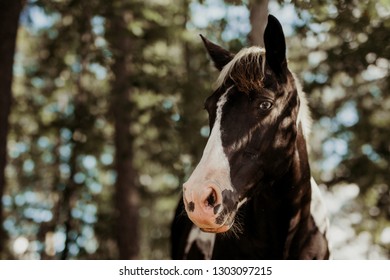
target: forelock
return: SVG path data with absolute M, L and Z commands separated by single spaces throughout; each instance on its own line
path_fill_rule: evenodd
M 222 86 L 229 78 L 233 81 L 239 90 L 243 92 L 248 92 L 252 90 L 258 90 L 264 87 L 263 83 L 265 67 L 265 50 L 264 48 L 253 46 L 255 47 L 245 48 L 243 49 L 235 55 L 233 59 L 223 68 L 216 82 L 216 87 L 218 88 Z

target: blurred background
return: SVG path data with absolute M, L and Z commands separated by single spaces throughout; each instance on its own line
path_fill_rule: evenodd
M 267 9 L 281 21 L 287 40 L 289 64 L 306 90 L 314 121 L 310 141 L 312 173 L 324 193 L 329 212 L 331 227 L 330 234 L 334 259 L 389 259 L 390 252 L 390 0 L 320 0 L 314 1 L 266 0 L 107 0 L 0 0 L 0 259 L 169 259 L 170 223 L 180 195 L 181 184 L 189 175 L 199 160 L 209 133 L 207 117 L 202 101 L 211 93 L 217 73 L 210 64 L 198 33 L 234 52 L 257 42 Z

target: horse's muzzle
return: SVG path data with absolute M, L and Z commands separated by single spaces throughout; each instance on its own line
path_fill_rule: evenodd
M 213 232 L 218 233 L 228 231 L 231 225 L 227 220 L 221 222 L 220 216 L 223 209 L 223 201 L 222 192 L 219 186 L 212 182 L 206 182 L 203 186 L 194 188 L 184 184 L 183 187 L 183 199 L 188 217 L 192 222 L 202 230 L 206 232 Z

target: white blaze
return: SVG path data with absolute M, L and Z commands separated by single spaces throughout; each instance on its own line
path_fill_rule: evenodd
M 227 95 L 232 86 L 221 96 L 217 104 L 217 109 L 215 122 L 201 159 L 197 166 L 188 180 L 184 185 L 185 192 L 189 193 L 194 192 L 200 192 L 202 187 L 206 187 L 209 182 L 216 185 L 222 190 L 233 190 L 233 189 L 230 177 L 230 168 L 228 159 L 223 149 L 221 135 L 222 133 L 221 128 L 222 108 L 227 100 Z

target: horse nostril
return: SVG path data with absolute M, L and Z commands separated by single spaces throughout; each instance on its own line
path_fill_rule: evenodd
M 217 199 L 217 195 L 214 189 L 212 189 L 210 194 L 209 195 L 206 200 L 207 206 L 214 207 Z

